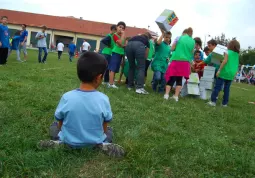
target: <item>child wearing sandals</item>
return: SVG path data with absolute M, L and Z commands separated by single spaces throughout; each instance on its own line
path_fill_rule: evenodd
M 82 54 L 77 63 L 77 73 L 81 83 L 79 88 L 68 92 L 63 95 L 55 112 L 55 117 L 59 124 L 51 126 L 51 132 L 55 127 L 55 132 L 50 133 L 53 139 L 57 137 L 56 133 L 60 130 L 58 134 L 59 140 L 55 141 L 51 140 L 47 141 L 40 141 L 39 148 L 50 148 L 59 146 L 64 144 L 71 148 L 77 149 L 90 146 L 98 148 L 108 155 L 114 157 L 121 157 L 125 154 L 124 150 L 121 146 L 112 143 L 112 129 L 107 125 L 112 119 L 112 113 L 109 98 L 104 94 L 96 90 L 102 82 L 104 74 L 107 68 L 107 62 L 102 55 L 92 52 L 89 52 Z

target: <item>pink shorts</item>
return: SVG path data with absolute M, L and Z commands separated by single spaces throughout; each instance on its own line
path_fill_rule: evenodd
M 190 78 L 189 77 L 191 71 L 190 67 L 190 63 L 187 61 L 172 61 L 170 65 L 168 67 L 167 72 L 166 70 L 165 77 L 167 83 L 169 81 L 171 76 L 180 76 L 185 78 L 186 80 Z

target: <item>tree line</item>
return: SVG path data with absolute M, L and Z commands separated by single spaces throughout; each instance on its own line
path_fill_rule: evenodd
M 249 45 L 248 49 L 242 49 L 240 52 L 240 59 L 239 57 L 240 64 L 245 65 L 249 64 L 250 65 L 255 65 L 255 48 L 253 48 L 250 46 Z M 221 36 L 217 36 L 212 39 L 215 39 L 216 40 L 218 44 L 220 44 L 224 46 L 227 46 L 230 41 L 234 39 L 236 39 L 236 37 L 232 37 L 231 39 L 227 38 L 226 37 L 224 33 L 222 33 Z

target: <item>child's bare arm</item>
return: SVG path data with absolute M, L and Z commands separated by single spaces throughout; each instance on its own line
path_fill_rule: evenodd
M 160 45 L 162 43 L 164 36 L 165 33 L 164 30 L 161 29 L 162 34 L 158 40 L 157 43 L 157 45 Z
M 108 128 L 107 130 L 107 128 L 108 124 L 109 123 L 105 122 L 103 124 L 104 133 L 107 133 Z
M 63 123 L 63 121 L 62 120 L 58 122 L 58 126 L 59 130 L 61 130 Z

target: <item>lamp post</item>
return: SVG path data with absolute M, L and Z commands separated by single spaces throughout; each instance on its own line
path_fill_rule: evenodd
M 205 37 L 204 44 L 204 49 L 206 45 L 207 40 L 206 42 L 206 37 L 211 37 L 210 34 L 207 34 L 203 37 Z

